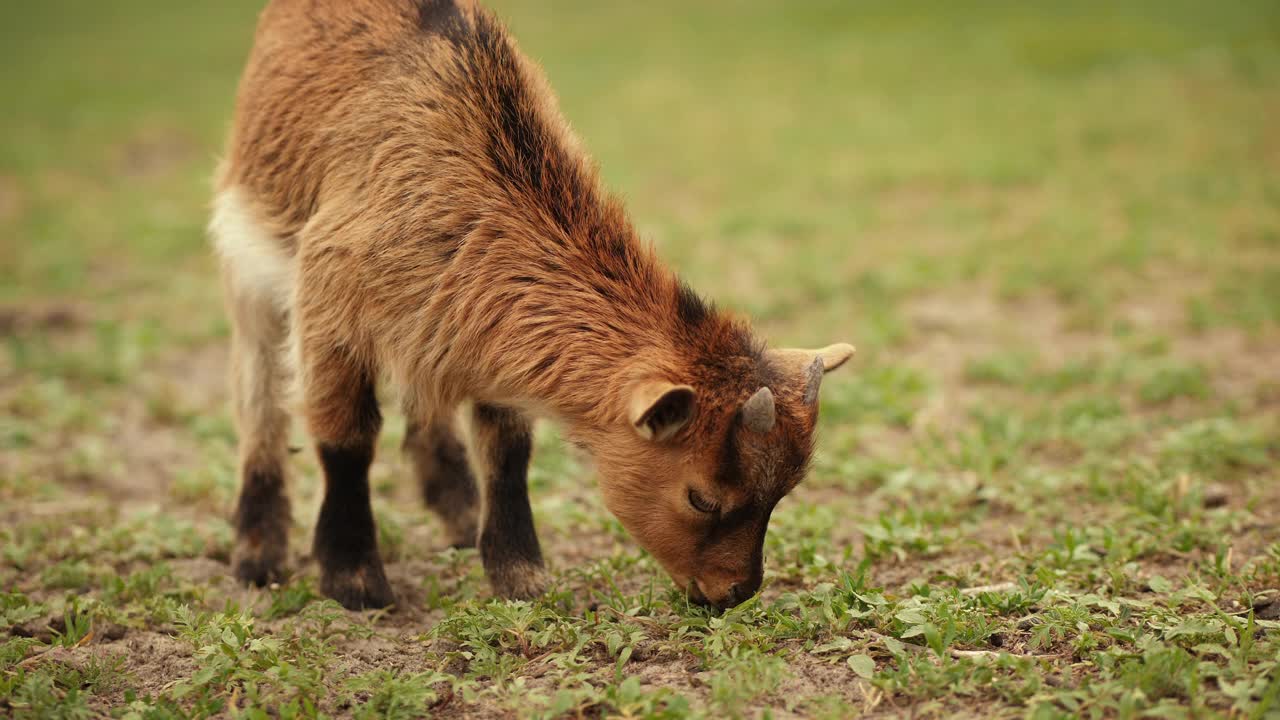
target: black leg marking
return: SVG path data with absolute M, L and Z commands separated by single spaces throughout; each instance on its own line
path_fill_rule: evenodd
M 378 551 L 376 526 L 372 511 L 368 474 L 381 421 L 373 379 L 369 374 L 358 375 L 353 373 L 345 386 L 340 378 L 331 376 L 328 386 L 311 388 L 316 407 L 329 410 L 328 418 L 321 414 L 312 418 L 312 426 L 325 428 L 326 434 L 317 446 L 325 480 L 325 493 L 315 531 L 313 553 L 321 568 L 321 591 L 349 609 L 378 608 L 394 604 L 394 597 L 386 578 Z
M 326 491 L 316 528 L 313 552 L 321 567 L 321 591 L 349 609 L 379 608 L 394 604 L 394 596 L 386 579 L 377 546 L 376 527 L 373 515 L 368 480 L 368 469 L 373 457 L 372 442 L 358 447 L 320 445 L 319 453 L 326 480 Z
M 483 528 L 478 543 L 487 576 L 496 593 L 504 597 L 523 599 L 539 596 L 545 590 L 546 580 L 542 556 L 528 496 L 527 475 L 532 446 L 531 430 L 528 422 L 513 410 L 479 404 L 474 411 L 475 433 L 480 446 L 475 449 L 486 453 L 480 460 L 486 474 Z
M 425 424 L 411 421 L 408 426 L 403 448 L 410 457 L 425 503 L 445 524 L 449 544 L 456 548 L 475 547 L 478 533 L 478 490 L 463 447 L 447 422 Z
M 291 522 L 290 505 L 284 487 L 284 475 L 280 467 L 261 467 L 247 463 L 243 471 L 242 485 L 234 518 L 237 540 L 232 559 L 235 575 L 243 581 L 259 587 L 282 579 L 287 551 L 287 533 Z

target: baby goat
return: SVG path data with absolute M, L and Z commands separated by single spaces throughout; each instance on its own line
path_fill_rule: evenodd
M 523 55 L 492 14 L 466 0 L 273 0 L 262 14 L 242 82 L 226 159 L 218 174 L 211 230 L 222 264 L 233 331 L 233 393 L 239 430 L 242 487 L 236 512 L 235 574 L 260 585 L 280 576 L 287 554 L 288 384 L 297 383 L 299 405 L 318 450 L 326 487 L 313 542 L 323 592 L 349 608 L 382 607 L 394 602 L 378 551 L 367 476 L 381 422 L 374 385 L 386 377 L 401 389 L 409 427 L 405 445 L 429 506 L 439 513 L 455 546 L 476 545 L 495 594 L 513 598 L 533 597 L 545 589 L 544 566 L 527 495 L 531 417 L 551 417 L 594 456 L 606 505 L 693 599 L 726 608 L 752 596 L 762 583 L 762 543 L 774 504 L 801 480 L 810 457 L 821 375 L 848 360 L 854 348 L 841 344 L 818 350 L 765 350 L 746 325 L 705 304 L 641 243 L 619 202 L 601 190 L 594 166 L 567 126 L 540 69 Z

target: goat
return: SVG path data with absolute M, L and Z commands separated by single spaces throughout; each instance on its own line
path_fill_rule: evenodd
M 594 458 L 605 504 L 692 599 L 726 608 L 754 595 L 762 581 L 764 535 L 773 506 L 800 481 L 810 460 L 821 376 L 848 360 L 854 349 L 842 343 L 819 350 L 767 350 L 745 323 L 704 302 L 642 243 L 619 202 L 601 189 L 595 167 L 566 124 L 541 70 L 523 55 L 493 14 L 468 0 L 272 0 L 263 12 L 239 90 L 228 146 L 216 180 L 210 233 L 220 260 L 232 330 L 232 392 L 239 432 L 241 489 L 235 514 L 234 573 L 258 586 L 280 578 L 286 563 L 290 505 L 286 489 L 290 408 L 300 411 L 318 451 L 326 488 L 312 545 L 324 593 L 351 609 L 394 604 L 377 546 L 367 475 L 382 420 L 375 388 L 385 378 L 400 389 L 408 426 L 405 446 L 429 507 L 439 514 L 453 545 L 476 546 L 496 595 L 526 599 L 545 591 L 547 577 L 526 490 L 533 417 L 551 418 Z

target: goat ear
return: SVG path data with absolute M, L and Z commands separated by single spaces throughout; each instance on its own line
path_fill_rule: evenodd
M 769 350 L 766 354 L 770 362 L 795 378 L 797 382 L 804 383 L 804 402 L 811 404 L 816 401 L 823 375 L 845 364 L 854 354 L 856 348 L 846 343 L 837 343 L 817 350 L 801 349 L 787 349 Z
M 691 419 L 696 402 L 696 395 L 692 387 L 661 381 L 649 381 L 637 385 L 632 391 L 629 410 L 629 418 L 636 432 L 645 439 L 660 442 L 670 438 Z

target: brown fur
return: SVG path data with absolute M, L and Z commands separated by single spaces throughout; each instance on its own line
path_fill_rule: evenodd
M 467 437 L 482 502 L 482 523 L 492 523 L 490 467 L 508 433 L 527 434 L 527 417 L 552 417 L 595 456 L 607 505 L 680 584 L 720 605 L 739 601 L 758 587 L 761 545 L 771 507 L 800 480 L 810 455 L 817 403 L 805 401 L 808 366 L 820 353 L 765 351 L 746 325 L 702 303 L 638 238 L 619 202 L 600 190 L 596 170 L 567 126 L 539 69 L 522 55 L 491 14 L 463 0 L 276 0 L 264 11 L 241 87 L 227 159 L 216 185 L 251 226 L 269 237 L 295 286 L 288 289 L 241 291 L 234 262 L 226 262 L 235 325 L 265 322 L 240 308 L 273 312 L 264 295 L 285 298 L 307 426 L 320 447 L 363 447 L 378 428 L 358 395 L 372 378 L 387 376 L 406 392 L 406 412 L 423 426 L 438 424 L 463 402 L 500 409 L 488 427 Z M 280 452 L 277 385 L 241 381 L 242 393 L 261 393 L 256 408 L 240 412 L 244 446 L 278 463 Z M 658 383 L 691 388 L 693 402 L 674 401 L 654 418 L 672 437 L 647 439 L 635 423 L 635 400 Z M 739 423 L 739 407 L 763 386 L 772 388 L 777 418 L 768 432 L 754 432 Z M 689 507 L 691 487 L 717 504 L 716 518 Z M 532 584 L 494 578 L 500 589 L 528 595 Z M 826 370 L 843 362 L 853 348 L 832 346 Z M 261 332 L 261 348 L 281 333 Z

